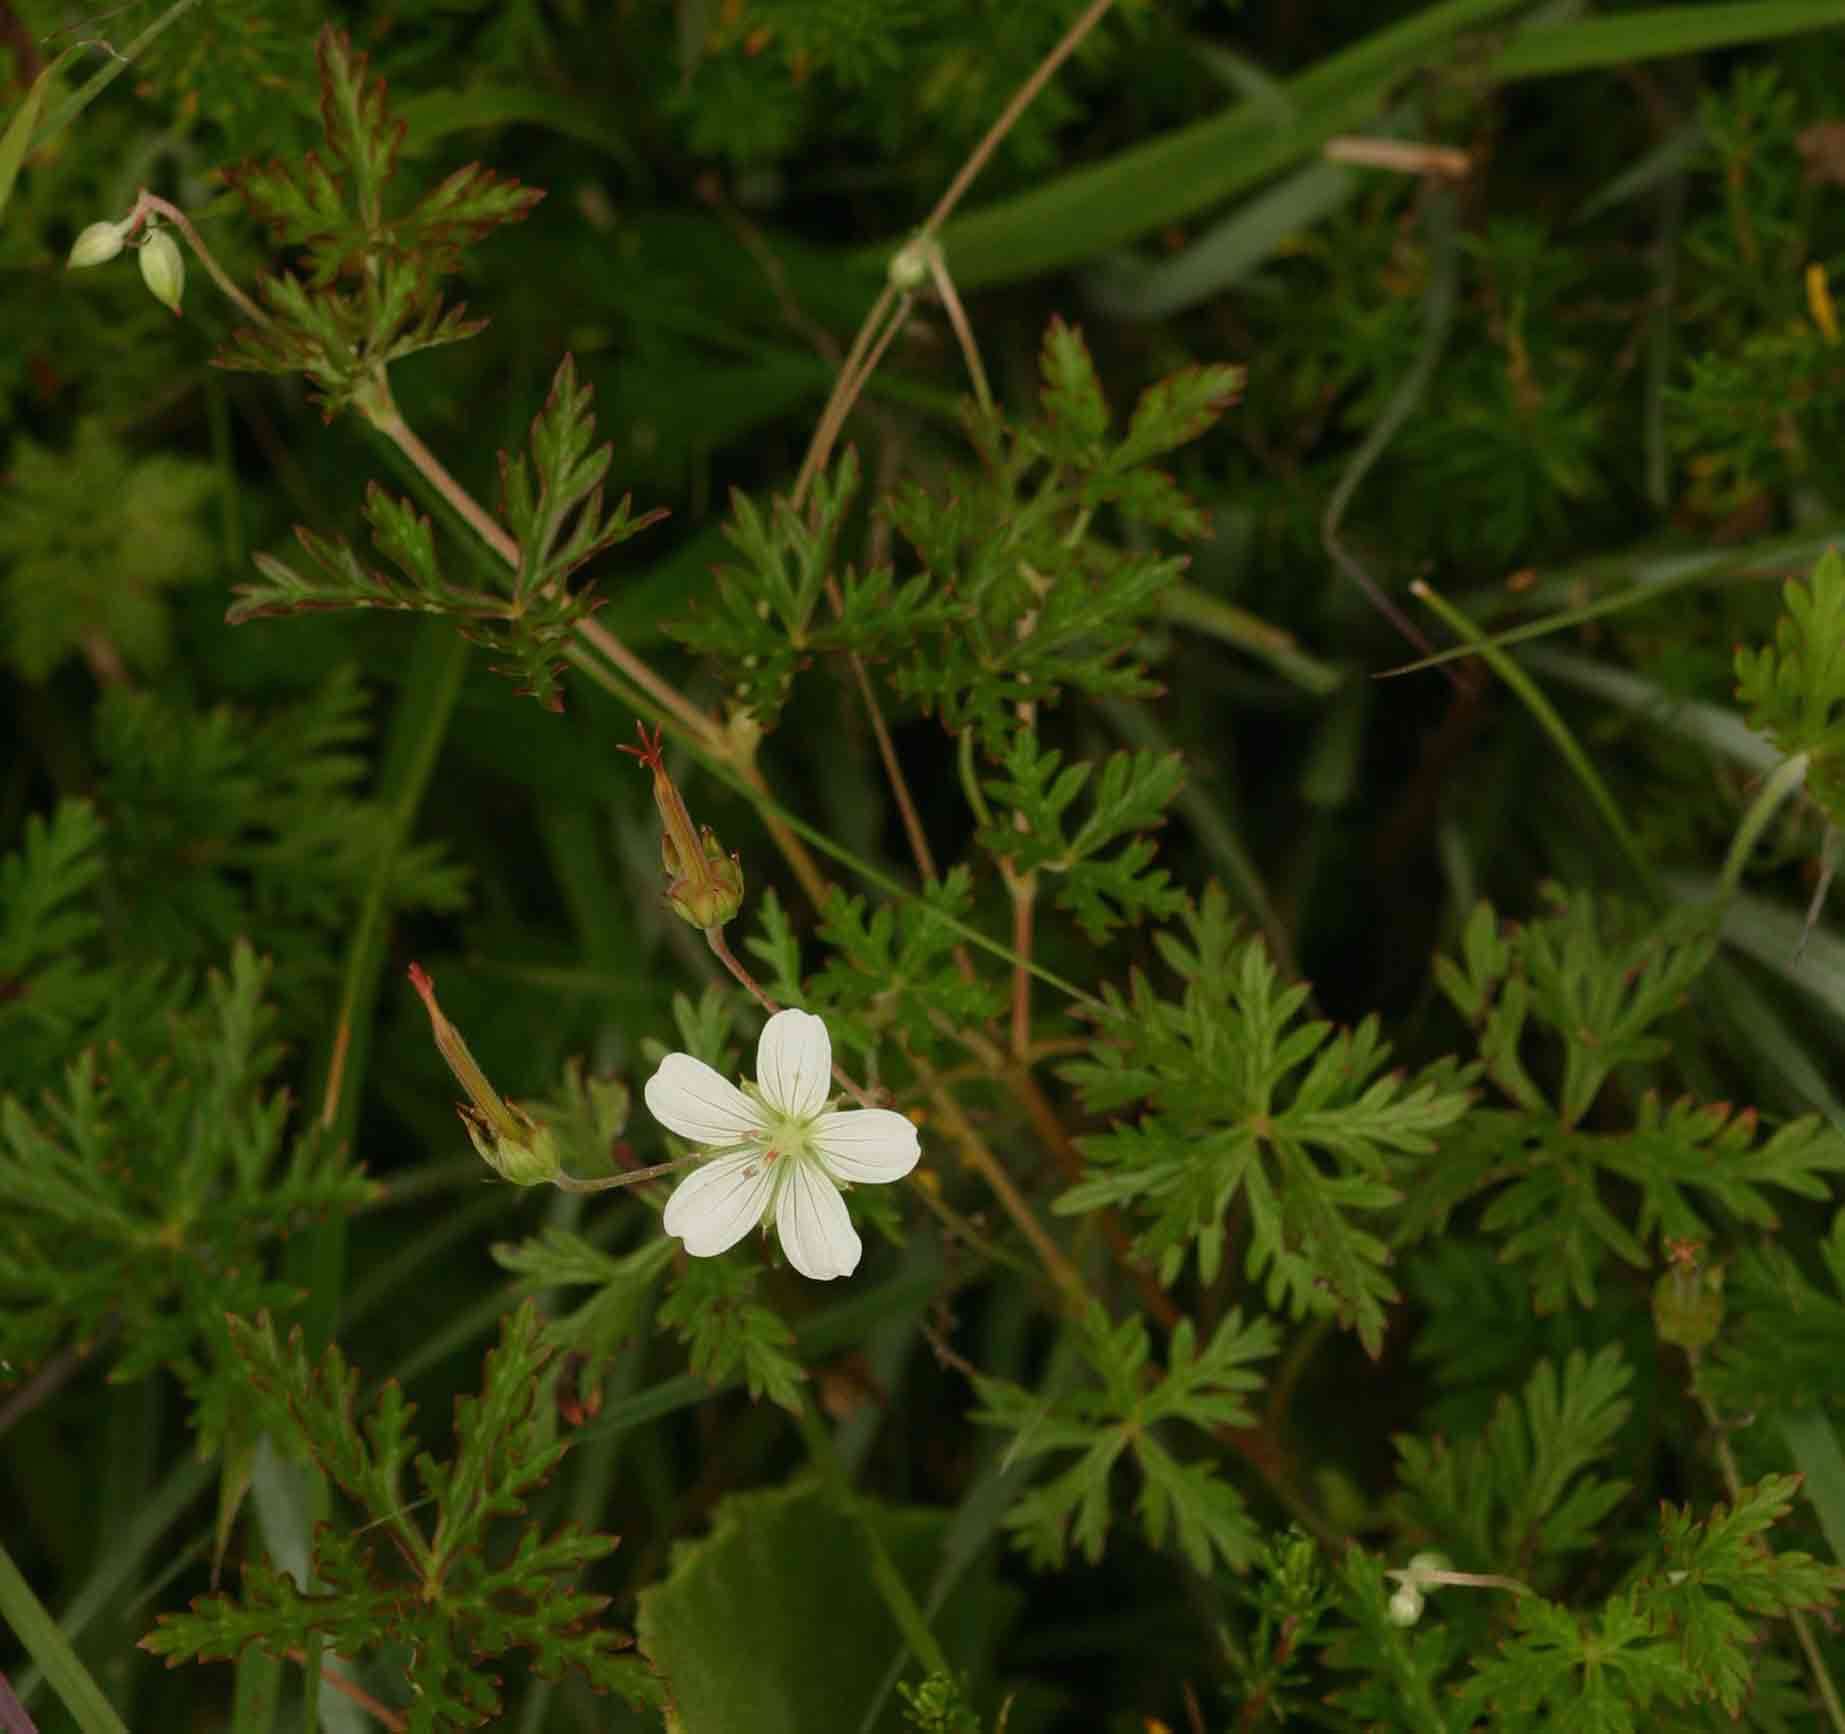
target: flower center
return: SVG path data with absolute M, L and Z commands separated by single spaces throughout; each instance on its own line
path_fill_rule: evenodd
M 764 1104 L 764 1123 L 760 1133 L 761 1147 L 765 1161 L 773 1163 L 780 1159 L 803 1160 L 811 1153 L 810 1118 L 782 1114 Z

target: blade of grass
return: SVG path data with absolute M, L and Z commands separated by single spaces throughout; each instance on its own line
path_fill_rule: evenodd
M 1201 234 L 1174 257 L 1153 264 L 1130 255 L 1101 261 L 1084 285 L 1101 311 L 1128 321 L 1155 321 L 1196 306 L 1246 278 L 1274 257 L 1286 243 L 1351 202 L 1364 180 L 1355 170 L 1318 161 L 1294 171 Z
M 1845 537 L 1845 524 L 1732 550 L 1635 554 L 1610 561 L 1603 557 L 1557 573 L 1522 591 L 1500 586 L 1468 596 L 1465 609 L 1477 625 L 1518 609 L 1556 607 L 1559 611 L 1487 639 L 1495 647 L 1508 648 L 1632 608 L 1668 598 L 1680 590 L 1701 585 L 1801 576 L 1829 549 Z M 1378 678 L 1391 678 L 1432 668 L 1479 653 L 1474 643 L 1468 642 L 1383 672 Z M 1583 592 L 1608 580 L 1625 578 L 1630 587 L 1590 603 L 1578 601 Z
M 124 1529 L 113 1536 L 110 1544 L 64 1609 L 58 1621 L 59 1628 L 73 1644 L 102 1612 L 110 1606 L 140 1571 L 147 1556 L 187 1508 L 206 1493 L 216 1472 L 216 1464 L 199 1462 L 188 1454 L 149 1495 Z M 36 1664 L 17 1681 L 17 1692 L 22 1701 L 29 1704 L 46 1677 Z
M 161 34 L 198 4 L 201 0 L 177 0 L 118 53 L 110 48 L 111 60 L 57 107 L 42 124 L 33 142 L 36 149 L 53 140 L 118 77 L 136 63 Z
M 1783 763 L 1785 755 L 1764 736 L 1751 729 L 1738 714 L 1717 705 L 1676 697 L 1642 676 L 1574 653 L 1545 649 L 1525 651 L 1520 660 L 1532 668 L 1600 698 L 1726 758 L 1753 775 L 1770 775 Z
M 127 1728 L 84 1665 L 61 1628 L 37 1598 L 4 1545 L 0 1541 L 0 1617 L 41 1670 L 52 1689 L 68 1711 L 81 1734 L 128 1734 Z
M 1303 651 L 1290 633 L 1184 582 L 1162 590 L 1157 607 L 1161 615 L 1174 624 L 1191 628 L 1266 662 L 1272 669 L 1317 698 L 1327 696 L 1344 683 L 1346 672 Z
M 43 69 L 33 83 L 21 105 L 13 114 L 0 138 L 0 217 L 4 214 L 20 169 L 29 151 L 41 111 L 57 74 L 82 51 L 79 47 L 71 47 Z
M 1845 1457 L 1829 1418 L 1818 1408 L 1780 1412 L 1775 1421 L 1804 1484 L 1802 1489 L 1812 1503 L 1835 1560 L 1845 1563 Z
M 1327 139 L 1375 118 L 1398 80 L 1438 63 L 1461 34 L 1515 11 L 1521 0 L 1443 0 L 1409 19 L 1377 32 L 1280 86 L 1292 120 L 1279 124 L 1274 98 L 1237 103 L 1225 112 L 1055 179 L 1031 191 L 950 220 L 938 236 L 960 291 L 1022 278 L 1073 263 L 1195 215 L 1251 189 L 1316 152 Z M 880 264 L 889 247 L 876 250 Z
M 1493 76 L 1506 81 L 1543 77 L 1769 41 L 1840 25 L 1840 10 L 1833 0 L 1746 0 L 1742 3 L 1659 7 L 1617 15 L 1582 18 L 1563 23 L 1533 24 L 1520 31 L 1492 61 Z
M 1613 797 L 1569 727 L 1525 671 L 1503 651 L 1490 643 L 1467 616 L 1443 598 L 1420 578 L 1411 584 L 1411 593 L 1427 604 L 1455 633 L 1471 642 L 1504 684 L 1511 688 L 1549 737 L 1583 787 L 1640 884 L 1657 902 L 1660 888 L 1655 870 L 1637 841 Z

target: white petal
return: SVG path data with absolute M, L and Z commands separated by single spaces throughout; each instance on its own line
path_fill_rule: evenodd
M 829 1173 L 837 1180 L 865 1184 L 895 1181 L 910 1173 L 919 1159 L 919 1138 L 914 1124 L 903 1115 L 890 1109 L 848 1109 L 821 1114 L 811 1129 L 812 1144 Z
M 759 1043 L 756 1083 L 767 1103 L 790 1117 L 804 1117 L 818 1112 L 830 1095 L 831 1043 L 822 1018 L 792 1008 L 775 1014 L 765 1025 Z
M 775 1182 L 771 1164 L 754 1151 L 715 1160 L 693 1171 L 675 1189 L 665 1208 L 662 1224 L 667 1234 L 683 1239 L 687 1253 L 697 1256 L 713 1256 L 727 1251 L 763 1220 Z
M 796 1160 L 783 1181 L 776 1201 L 777 1227 L 782 1247 L 792 1267 L 812 1280 L 827 1280 L 852 1274 L 859 1262 L 863 1248 L 839 1190 L 816 1164 Z
M 655 1119 L 674 1132 L 697 1143 L 719 1147 L 733 1146 L 755 1135 L 762 1127 L 761 1111 L 739 1089 L 703 1062 L 683 1053 L 668 1054 L 645 1086 L 644 1099 Z

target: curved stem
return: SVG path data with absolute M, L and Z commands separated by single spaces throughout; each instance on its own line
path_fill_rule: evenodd
M 764 1009 L 773 1015 L 783 1009 L 757 982 L 728 946 L 720 927 L 712 926 L 703 930 L 708 945 L 715 956 Z M 879 1105 L 872 1093 L 858 1084 L 835 1059 L 831 1067 L 832 1076 L 861 1106 L 868 1107 Z
M 127 220 L 130 232 L 143 225 L 150 214 L 157 214 L 180 231 L 219 290 L 253 323 L 266 327 L 272 323 L 270 316 L 223 271 L 184 212 L 168 201 L 142 188 Z

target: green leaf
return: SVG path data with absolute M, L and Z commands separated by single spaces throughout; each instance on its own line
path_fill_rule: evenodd
M 1761 1620 L 1832 1607 L 1845 1587 L 1845 1570 L 1802 1553 L 1777 1553 L 1763 1541 L 1767 1530 L 1790 1513 L 1800 1484 L 1798 1476 L 1780 1475 L 1741 1490 L 1732 1506 L 1719 1506 L 1700 1524 L 1688 1508 L 1664 1507 L 1661 1568 L 1646 1580 L 1647 1600 L 1662 1628 L 1678 1635 L 1685 1664 L 1705 1685 L 1705 1691 L 1731 1718 L 1739 1715 L 1752 1690 Z
M 525 1279 L 531 1293 L 566 1287 L 592 1287 L 597 1291 L 570 1313 L 561 1315 L 547 1327 L 547 1341 L 587 1359 L 589 1376 L 641 1328 L 655 1282 L 671 1260 L 675 1243 L 663 1234 L 652 1235 L 638 1249 L 618 1259 L 563 1229 L 551 1227 L 535 1238 L 521 1243 L 497 1243 L 491 1251 L 499 1265 Z
M 1837 1384 L 1829 1371 L 1845 1352 L 1845 1211 L 1839 1211 L 1817 1249 L 1823 1279 L 1817 1282 L 1787 1247 L 1766 1240 L 1745 1248 L 1727 1270 L 1725 1284 L 1725 1327 L 1700 1371 L 1700 1388 L 1714 1401 L 1736 1411 L 1810 1410 L 1815 1404 L 1837 1415 Z
M 1216 1560 L 1240 1568 L 1254 1555 L 1258 1535 L 1238 1493 L 1220 1478 L 1211 1460 L 1181 1461 L 1169 1451 L 1158 1430 L 1178 1421 L 1203 1430 L 1252 1426 L 1255 1416 L 1244 1400 L 1263 1383 L 1251 1365 L 1275 1353 L 1279 1336 L 1267 1319 L 1245 1323 L 1239 1311 L 1226 1316 L 1201 1353 L 1189 1319 L 1175 1327 L 1164 1373 L 1151 1371 L 1145 1322 L 1133 1316 L 1112 1327 L 1098 1306 L 1082 1322 L 1081 1348 L 1101 1385 L 1052 1400 L 1003 1379 L 976 1376 L 977 1422 L 1014 1433 L 1007 1457 L 1017 1463 L 1075 1449 L 1079 1458 L 1056 1476 L 1024 1492 L 1005 1520 L 1035 1565 L 1060 1566 L 1072 1545 L 1092 1564 L 1102 1559 L 1109 1524 L 1110 1478 L 1118 1461 L 1133 1462 L 1141 1481 L 1137 1509 L 1147 1540 L 1158 1548 L 1171 1536 L 1197 1571 L 1208 1574 Z
M 522 454 L 500 459 L 503 512 L 521 548 L 512 594 L 522 605 L 543 590 L 559 587 L 586 562 L 665 516 L 662 508 L 632 519 L 627 495 L 605 520 L 602 508 L 602 483 L 613 458 L 610 445 L 591 448 L 596 421 L 590 411 L 593 389 L 579 383 L 573 357 L 566 355 L 556 372 L 547 399 L 530 430 L 531 462 Z
M 1136 1107 L 1138 1117 L 1079 1140 L 1089 1171 L 1054 1207 L 1063 1215 L 1130 1203 L 1146 1220 L 1136 1244 L 1170 1284 L 1193 1249 L 1204 1281 L 1214 1280 L 1222 1264 L 1227 1214 L 1240 1199 L 1249 1214 L 1247 1271 L 1267 1280 L 1270 1297 L 1299 1311 L 1333 1311 L 1353 1324 L 1372 1353 L 1381 1343 L 1385 1303 L 1394 1298 L 1384 1241 L 1360 1221 L 1400 1201 L 1399 1180 L 1412 1170 L 1401 1158 L 1433 1152 L 1436 1134 L 1462 1117 L 1469 1099 L 1451 1068 L 1432 1068 L 1415 1081 L 1381 1071 L 1389 1057 L 1374 1020 L 1336 1035 L 1328 1023 L 1298 1021 L 1307 989 L 1282 985 L 1259 940 L 1239 938 L 1222 889 L 1213 885 L 1184 922 L 1188 941 L 1164 932 L 1155 942 L 1183 985 L 1179 999 L 1162 998 L 1138 972 L 1126 998 L 1110 988 L 1095 1057 L 1064 1068 L 1091 1113 Z
M 1768 734 L 1784 753 L 1810 756 L 1807 786 L 1835 824 L 1845 824 L 1845 562 L 1836 550 L 1827 550 L 1805 583 L 1791 578 L 1781 591 L 1785 610 L 1777 622 L 1774 646 L 1739 647 L 1735 655 L 1738 698 L 1747 706 L 1750 726 Z
M 966 923 L 974 908 L 973 877 L 964 864 L 922 889 L 918 898 L 875 906 L 836 887 L 824 907 L 818 936 L 829 948 L 828 959 L 801 1002 L 836 1026 L 840 1043 L 867 1056 L 892 1056 L 894 1046 L 919 1057 L 937 1054 L 945 1046 L 940 1020 L 976 1026 L 1000 1012 L 1004 991 L 985 978 L 965 979 L 956 960 L 957 936 L 947 917 Z
M 1605 1518 L 1630 1488 L 1628 1482 L 1591 1473 L 1612 1455 L 1616 1437 L 1632 1408 L 1624 1393 L 1633 1376 L 1616 1345 L 1608 1345 L 1591 1358 L 1573 1351 L 1559 1376 L 1552 1361 L 1542 1360 L 1526 1384 L 1520 1402 L 1503 1396 L 1487 1428 L 1476 1437 L 1430 1443 L 1407 1435 L 1398 1437 L 1399 1477 L 1408 1514 L 1417 1528 L 1452 1550 L 1462 1569 L 1524 1574 L 1533 1562 L 1593 1546 Z
M 134 457 L 95 419 L 78 424 L 71 449 L 57 451 L 21 437 L 12 446 L 0 525 L 0 607 L 7 628 L 8 658 L 27 680 L 42 682 L 67 658 L 82 653 L 99 670 L 155 671 L 166 659 L 170 617 L 164 591 L 212 577 L 216 566 L 214 544 L 199 511 L 218 491 L 218 474 L 211 465 L 168 456 Z
M 305 280 L 286 270 L 269 274 L 258 287 L 270 319 L 237 331 L 217 363 L 236 370 L 306 374 L 329 416 L 364 393 L 375 393 L 389 363 L 430 347 L 460 341 L 483 328 L 442 303 L 436 284 L 460 268 L 462 249 L 502 224 L 524 218 L 542 196 L 470 164 L 452 174 L 420 202 L 393 219 L 385 210 L 385 192 L 394 172 L 405 126 L 389 114 L 384 81 L 368 78 L 368 57 L 353 52 L 350 38 L 329 23 L 321 31 L 317 47 L 325 157 L 309 150 L 299 164 L 244 162 L 225 174 L 252 214 L 268 225 L 278 243 L 304 249 L 308 268 Z
M 1041 436 L 1046 452 L 1056 460 L 1081 466 L 1096 463 L 1109 420 L 1109 413 L 1093 363 L 1079 330 L 1053 317 L 1041 349 L 1043 428 Z
M 389 117 L 384 80 L 367 81 L 368 56 L 353 53 L 350 37 L 330 24 L 324 26 L 316 47 L 322 87 L 321 110 L 327 147 L 344 165 L 353 182 L 357 214 L 368 229 L 376 229 L 381 221 L 383 188 L 393 175 L 404 124 Z
M 267 971 L 245 944 L 236 947 L 227 976 L 212 975 L 185 1008 L 121 1023 L 102 1065 L 94 1050 L 81 1055 L 34 1109 L 9 1096 L 0 1100 L 0 1211 L 10 1228 L 0 1247 L 0 1289 L 11 1298 L 0 1318 L 0 1359 L 32 1366 L 68 1333 L 91 1334 L 115 1320 L 113 1377 L 126 1382 L 166 1365 L 176 1374 L 194 1406 L 193 1425 L 207 1444 L 220 1440 L 241 1385 L 226 1333 L 226 1311 L 294 1305 L 300 1297 L 273 1276 L 278 1229 L 369 1202 L 375 1190 L 315 1126 L 288 1137 L 289 1097 L 263 1088 L 281 1058 L 263 993 Z
M 1011 815 L 981 829 L 978 843 L 993 857 L 1009 859 L 1016 874 L 1041 873 L 1056 879 L 1055 902 L 1072 912 L 1092 942 L 1102 943 L 1115 928 L 1146 915 L 1169 916 L 1182 908 L 1183 899 L 1164 871 L 1151 867 L 1156 848 L 1147 833 L 1158 826 L 1184 780 L 1183 760 L 1177 753 L 1118 753 L 1105 761 L 1087 813 L 1073 835 L 1066 835 L 1065 815 L 1088 784 L 1093 766 L 1079 763 L 1061 768 L 1062 754 L 1041 748 L 1033 730 L 1017 730 L 1005 762 L 1006 778 L 986 781 L 986 792 Z M 1126 846 L 1110 857 L 1100 853 L 1125 838 Z
M 709 1536 L 677 1547 L 666 1580 L 641 1591 L 637 1615 L 639 1646 L 665 1680 L 683 1734 L 813 1734 L 813 1730 L 857 1728 L 902 1642 L 872 1577 L 859 1525 L 873 1525 L 897 1569 L 920 1594 L 949 1529 L 947 1514 L 857 1500 L 855 1522 L 809 1484 L 731 1495 L 718 1507 Z M 932 1627 L 957 1668 L 979 1663 L 1003 1632 L 1009 1602 L 975 1577 L 950 1597 Z
M 690 1259 L 675 1272 L 673 1292 L 658 1310 L 659 1323 L 674 1328 L 689 1348 L 692 1371 L 714 1385 L 742 1374 L 753 1399 L 765 1398 L 793 1412 L 804 1399 L 805 1370 L 789 1351 L 795 1338 L 780 1315 L 750 1298 L 762 1272 L 738 1259 Z
M 37 1085 L 69 1051 L 75 1037 L 101 1013 L 111 992 L 109 980 L 86 961 L 83 948 L 101 927 L 90 895 L 103 870 L 102 831 L 93 805 L 65 800 L 54 811 L 49 822 L 36 814 L 26 820 L 23 850 L 0 859 L 0 1083 L 20 1088 Z
M 554 1437 L 554 1414 L 539 1376 L 551 1354 L 537 1309 L 529 1303 L 504 1320 L 500 1343 L 488 1354 L 481 1393 L 456 1403 L 456 1455 L 445 1463 L 417 1450 L 408 1428 L 412 1412 L 394 1381 L 386 1384 L 361 1422 L 357 1407 L 358 1374 L 333 1347 L 317 1365 L 309 1359 L 298 1330 L 283 1344 L 266 1316 L 253 1325 L 233 1320 L 232 1331 L 251 1378 L 277 1410 L 280 1425 L 306 1446 L 359 1509 L 360 1522 L 318 1530 L 310 1570 L 322 1588 L 303 1594 L 289 1575 L 261 1562 L 245 1567 L 240 1598 L 215 1593 L 194 1603 L 190 1613 L 164 1615 L 142 1646 L 167 1658 L 233 1656 L 253 1644 L 276 1657 L 319 1636 L 352 1657 L 383 1648 L 400 1661 L 412 1703 L 405 1726 L 426 1733 L 481 1725 L 501 1713 L 500 1679 L 491 1667 L 515 1651 L 529 1651 L 535 1673 L 552 1680 L 574 1666 L 598 1690 L 617 1690 L 634 1709 L 660 1704 L 657 1683 L 624 1652 L 632 1641 L 597 1623 L 608 1598 L 571 1589 L 571 1579 L 614 1549 L 615 1539 L 566 1528 L 548 1537 L 528 1523 L 508 1550 L 492 1547 L 488 1522 L 521 1515 L 525 1496 L 549 1475 L 569 1443 Z M 412 1458 L 428 1500 L 408 1502 L 403 1473 Z
M 1519 1597 L 1513 1611 L 1515 1630 L 1492 1654 L 1481 1654 L 1455 1705 L 1456 1726 L 1468 1727 L 1485 1714 L 1494 1725 L 1509 1728 L 1566 1728 L 1586 1734 L 1639 1734 L 1658 1725 L 1646 1712 L 1656 1699 L 1682 1705 L 1698 1697 L 1698 1683 L 1669 1641 L 1662 1638 L 1631 1595 L 1621 1595 L 1587 1617 L 1535 1596 Z

